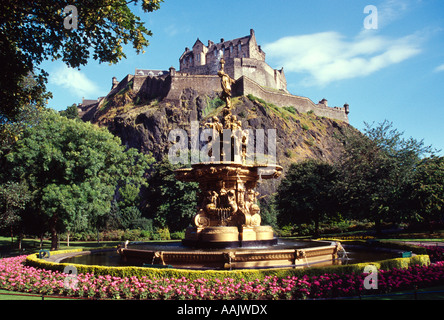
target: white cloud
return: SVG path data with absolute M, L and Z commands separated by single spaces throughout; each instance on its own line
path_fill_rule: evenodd
M 49 78 L 49 82 L 58 86 L 60 86 L 68 90 L 73 94 L 79 97 L 91 98 L 95 98 L 99 92 L 98 86 L 85 75 L 78 70 L 70 68 L 64 65 L 51 72 Z
M 409 11 L 409 10 L 412 5 L 412 0 L 384 0 L 381 4 L 377 5 L 378 13 L 378 27 L 380 28 L 385 26 L 397 20 L 402 17 L 405 13 Z
M 351 40 L 338 32 L 330 31 L 319 33 L 285 37 L 264 46 L 264 50 L 271 62 L 279 66 L 283 66 L 286 72 L 295 72 L 308 74 L 303 81 L 306 85 L 325 85 L 335 81 L 367 76 L 391 65 L 399 63 L 420 53 L 420 37 L 415 34 L 396 39 L 391 39 L 365 30 Z
M 438 66 L 433 70 L 436 72 L 443 72 L 444 70 L 444 64 L 442 64 Z

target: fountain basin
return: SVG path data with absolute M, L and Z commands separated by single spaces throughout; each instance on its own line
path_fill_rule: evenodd
M 289 246 L 281 245 L 261 247 L 247 247 L 227 249 L 216 249 L 206 250 L 192 249 L 181 246 L 179 250 L 163 248 L 146 248 L 135 246 L 128 248 L 119 248 L 118 251 L 124 264 L 135 265 L 143 265 L 170 266 L 175 268 L 198 269 L 238 269 L 261 268 L 291 267 L 300 268 L 312 265 L 331 265 L 337 257 L 337 253 L 341 245 L 336 242 L 316 242 L 312 241 L 309 246 Z

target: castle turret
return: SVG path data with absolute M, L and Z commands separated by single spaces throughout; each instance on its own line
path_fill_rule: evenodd
M 117 87 L 119 83 L 119 82 L 116 77 L 113 77 L 112 80 L 112 88 L 111 90 Z
M 327 99 L 323 98 L 320 102 L 319 100 L 319 104 L 321 104 L 325 106 L 326 107 L 328 107 L 328 103 Z
M 174 77 L 176 74 L 176 70 L 172 65 L 169 69 L 170 76 Z

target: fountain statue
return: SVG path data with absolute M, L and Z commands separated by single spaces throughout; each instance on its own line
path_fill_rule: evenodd
M 242 129 L 242 124 L 232 112 L 231 93 L 231 85 L 235 82 L 224 70 L 225 61 L 222 57 L 218 74 L 221 79 L 221 85 L 222 89 L 221 98 L 225 103 L 222 113 L 222 120 L 215 116 L 206 124 L 206 128 L 212 129 L 213 133 L 209 148 L 210 162 L 202 162 L 194 165 L 190 168 L 175 170 L 176 178 L 182 181 L 193 182 L 198 182 L 201 190 L 198 202 L 198 209 L 193 221 L 195 226 L 187 228 L 183 245 L 197 247 L 242 247 L 254 245 L 269 245 L 276 244 L 277 240 L 270 226 L 261 226 L 260 208 L 257 204 L 257 194 L 255 190 L 259 179 L 270 179 L 280 177 L 283 168 L 275 164 L 247 164 L 247 146 L 249 132 Z

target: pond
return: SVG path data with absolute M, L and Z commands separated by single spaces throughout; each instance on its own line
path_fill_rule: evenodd
M 378 248 L 373 248 L 343 245 L 347 253 L 341 257 L 343 258 L 333 262 L 333 264 L 350 264 L 377 261 L 400 257 L 400 252 L 385 250 Z M 121 257 L 116 250 L 111 250 L 107 251 L 102 251 L 70 257 L 60 261 L 66 263 L 92 265 L 115 266 L 128 266 L 121 261 Z M 192 249 L 185 247 L 179 242 L 151 242 L 149 243 L 133 243 L 128 246 L 130 248 L 135 248 L 143 250 L 170 251 L 188 251 L 192 250 L 199 251 L 205 251 L 205 249 Z M 313 247 L 325 245 L 325 243 L 288 240 L 279 240 L 278 245 L 272 247 L 254 248 L 258 250 L 263 249 L 271 249 L 275 248 L 280 249 L 296 249 Z M 253 248 L 245 248 L 244 250 L 248 250 Z M 220 250 L 222 249 L 216 249 L 210 251 Z

